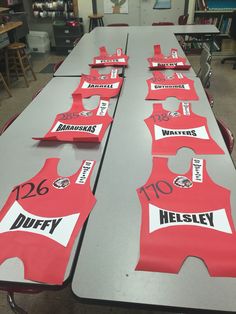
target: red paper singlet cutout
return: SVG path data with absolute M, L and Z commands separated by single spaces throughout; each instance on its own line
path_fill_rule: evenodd
M 33 137 L 33 139 L 38 140 L 56 141 L 79 142 L 101 142 L 103 138 L 105 132 L 107 128 L 113 119 L 108 114 L 109 99 L 107 98 L 100 99 L 98 107 L 92 110 L 85 110 L 82 103 L 82 98 L 80 94 L 73 94 L 73 103 L 71 109 L 67 112 L 58 114 L 56 117 L 52 126 L 48 133 L 42 138 L 38 137 Z
M 95 67 L 115 66 L 127 66 L 128 64 L 128 59 L 129 57 L 123 53 L 122 48 L 118 48 L 116 49 L 116 53 L 112 55 L 109 55 L 105 47 L 101 47 L 99 48 L 100 54 L 101 55 L 94 57 L 93 62 L 90 66 Z
M 152 155 L 175 155 L 178 149 L 185 147 L 193 149 L 196 154 L 224 154 L 224 152 L 211 137 L 207 125 L 207 119 L 192 112 L 190 103 L 181 102 L 177 111 L 170 111 L 163 109 L 162 104 L 153 104 L 153 111 L 150 117 L 144 120 L 148 127 L 152 136 Z
M 196 93 L 194 86 L 194 81 L 190 79 L 184 75 L 180 73 L 174 73 L 172 77 L 167 77 L 161 72 L 153 71 L 153 77 L 147 80 L 148 88 L 148 93 L 146 97 L 147 100 L 164 100 L 168 97 L 175 97 L 180 100 L 197 100 L 199 99 Z
M 118 70 L 113 68 L 109 74 L 99 74 L 99 72 L 95 69 L 91 69 L 89 75 L 82 74 L 81 78 L 80 83 L 79 85 L 73 93 L 74 94 L 81 94 L 83 98 L 87 98 L 96 95 L 98 95 L 102 97 L 110 98 L 118 96 L 119 93 L 123 82 L 123 78 L 118 75 Z
M 186 64 L 186 58 L 180 57 L 178 55 L 178 49 L 172 48 L 169 55 L 166 57 L 162 54 L 160 45 L 158 44 L 154 46 L 154 57 L 149 58 L 147 59 L 149 63 L 149 68 L 152 70 L 170 69 L 181 70 L 187 70 L 192 66 Z
M 90 188 L 90 177 L 96 161 L 88 161 L 84 160 L 78 171 L 74 175 L 63 177 L 57 173 L 57 167 L 59 162 L 59 158 L 48 158 L 42 169 L 31 179 L 13 188 L 5 204 L 0 213 L 0 243 L 1 247 L 0 256 L 0 263 L 3 263 L 7 258 L 17 257 L 21 259 L 24 264 L 24 275 L 25 279 L 51 284 L 62 284 L 74 241 L 77 236 L 87 217 L 95 204 L 96 200 Z
M 145 184 L 137 190 L 142 208 L 142 219 L 140 239 L 140 258 L 135 270 L 139 270 L 159 272 L 178 273 L 185 259 L 189 256 L 197 257 L 203 260 L 211 276 L 236 277 L 236 243 L 235 230 L 231 216 L 230 197 L 230 191 L 225 188 L 214 183 L 207 173 L 206 169 L 205 160 L 193 158 L 191 167 L 188 172 L 184 174 L 173 173 L 168 169 L 168 158 L 154 157 L 151 175 Z

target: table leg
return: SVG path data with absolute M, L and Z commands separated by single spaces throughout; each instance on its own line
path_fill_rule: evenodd
M 14 298 L 14 292 L 8 292 L 7 296 L 7 300 L 10 306 L 14 313 L 19 314 L 27 314 L 27 312 L 25 311 L 16 304 Z

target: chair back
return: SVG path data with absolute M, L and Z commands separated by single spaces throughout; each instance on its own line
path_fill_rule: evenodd
M 106 26 L 111 27 L 122 27 L 129 26 L 129 24 L 125 23 L 116 23 L 112 24 L 109 24 Z
M 211 64 L 211 62 L 212 56 L 210 51 L 208 47 L 205 45 L 204 47 L 203 45 L 202 51 L 200 57 L 200 67 L 198 71 L 197 76 L 200 77 L 201 75 L 201 73 L 203 69 L 204 68 L 206 63 Z
M 202 69 L 201 67 L 201 72 L 199 77 L 201 81 L 204 88 L 205 88 L 209 87 L 210 81 L 210 80 L 212 73 L 211 69 L 210 64 L 206 63 Z
M 183 15 L 179 16 L 178 21 L 178 25 L 186 25 L 188 20 L 189 14 L 185 15 Z
M 20 113 L 16 114 L 9 119 L 3 126 L 0 130 L 0 135 L 2 135 L 6 130 L 16 119 L 19 115 L 19 114 Z
M 170 22 L 154 22 L 153 21 L 152 26 L 163 26 L 174 25 L 174 23 Z
M 233 150 L 234 144 L 234 137 L 232 132 L 231 131 L 225 124 L 222 120 L 218 119 L 217 118 L 217 122 L 222 135 L 229 152 L 231 154 Z

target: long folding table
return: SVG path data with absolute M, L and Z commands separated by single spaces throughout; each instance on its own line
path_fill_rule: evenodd
M 143 120 L 151 115 L 153 103 L 162 102 L 165 109 L 173 111 L 177 109 L 180 101 L 174 98 L 168 98 L 164 101 L 144 101 L 147 91 L 146 79 L 151 77 L 151 73 L 146 71 L 142 72 L 143 64 L 147 66 L 142 50 L 147 49 L 136 32 L 129 32 L 129 37 L 127 53 L 133 56 L 129 62 L 129 68 L 125 71 L 126 83 L 118 103 L 115 122 L 113 126 L 96 192 L 96 196 L 99 200 L 89 218 L 73 278 L 72 285 L 72 291 L 81 301 L 105 302 L 112 304 L 128 304 L 135 307 L 142 305 L 168 308 L 179 312 L 197 309 L 204 311 L 211 310 L 230 311 L 235 312 L 236 308 L 236 278 L 210 277 L 206 267 L 201 259 L 192 256 L 186 259 L 179 273 L 173 274 L 143 271 L 135 271 L 139 255 L 139 249 L 141 218 L 141 207 L 135 190 L 145 183 L 150 174 L 152 166 L 151 145 L 151 135 Z M 226 147 L 200 81 L 197 77 L 192 76 L 199 97 L 199 101 L 191 101 L 193 112 L 207 118 L 210 133 L 213 138 L 224 151 L 225 155 L 196 155 L 191 149 L 181 148 L 176 155 L 169 157 L 168 165 L 171 171 L 178 173 L 185 173 L 191 167 L 191 159 L 196 156 L 206 160 L 208 174 L 215 183 L 231 190 L 231 205 L 233 218 L 236 223 L 236 175 L 234 165 Z M 150 34 L 149 43 L 158 42 L 165 47 L 168 36 L 162 36 L 161 33 Z M 141 74 L 136 70 L 140 68 Z
M 101 143 L 65 143 L 38 141 L 32 139 L 32 137 L 40 137 L 47 133 L 51 126 L 55 118 L 56 114 L 68 111 L 72 104 L 72 93 L 76 88 L 79 82 L 80 78 L 67 77 L 69 78 L 53 78 L 45 87 L 41 92 L 6 131 L 1 137 L 0 144 L 1 155 L 0 156 L 0 171 L 1 175 L 0 184 L 1 195 L 0 202 L 0 206 L 2 207 L 11 191 L 12 187 L 33 177 L 42 167 L 47 158 L 56 157 L 60 158 L 58 169 L 58 173 L 63 176 L 70 175 L 76 172 L 79 168 L 83 160 L 96 160 L 96 164 L 91 181 L 91 188 L 94 190 L 101 166 L 101 162 L 105 149 L 110 127 L 107 130 Z M 0 265 L 0 286 L 3 287 L 18 287 L 44 290 L 54 288 L 61 288 L 52 285 L 48 285 L 30 281 L 24 279 L 24 263 L 17 258 L 10 258 Z M 65 284 L 70 277 L 79 237 L 78 235 L 73 248 L 64 278 Z M 83 103 L 86 109 L 93 109 L 97 107 L 99 98 L 97 95 L 89 99 L 83 99 Z M 110 116 L 114 115 L 117 102 L 117 97 L 110 100 L 109 112 Z

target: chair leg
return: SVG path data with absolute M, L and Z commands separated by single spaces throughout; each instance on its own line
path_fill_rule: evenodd
M 5 49 L 4 54 L 5 58 L 5 62 L 6 76 L 8 86 L 10 86 L 10 77 L 9 66 L 9 62 L 8 51 L 9 50 Z
M 27 87 L 29 87 L 29 84 L 27 79 L 25 70 L 22 60 L 21 56 L 19 51 L 17 49 L 17 57 L 20 63 L 21 70 L 25 81 Z
M 35 73 L 32 68 L 30 64 L 29 67 L 29 68 L 35 81 L 37 80 Z
M 12 95 L 9 88 L 8 87 L 1 73 L 0 74 L 0 79 L 2 82 L 10 98 L 11 96 L 12 98 Z
M 25 311 L 16 304 L 14 298 L 14 293 L 12 292 L 8 292 L 7 296 L 7 300 L 10 306 L 14 313 L 19 314 L 27 314 L 27 312 Z

